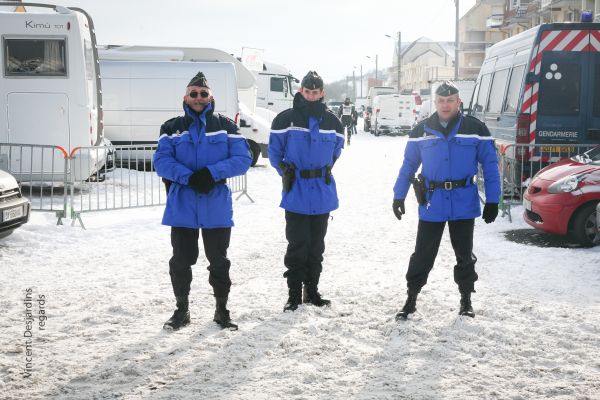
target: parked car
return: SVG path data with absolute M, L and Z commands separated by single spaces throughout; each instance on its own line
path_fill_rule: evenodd
M 600 201 L 600 145 L 580 155 L 554 163 L 541 170 L 534 176 L 528 189 L 524 196 L 524 218 L 527 223 L 537 229 L 551 233 L 561 235 L 571 234 L 573 238 L 583 245 L 588 247 L 600 244 L 600 234 L 597 213 L 597 206 Z
M 0 239 L 9 235 L 17 228 L 27 222 L 28 222 L 31 208 L 29 200 L 22 195 L 20 188 L 15 178 L 7 172 L 0 170 Z

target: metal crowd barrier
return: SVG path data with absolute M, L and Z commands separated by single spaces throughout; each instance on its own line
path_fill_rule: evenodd
M 532 177 L 543 168 L 562 159 L 573 157 L 597 146 L 597 144 L 591 145 L 572 144 L 566 145 L 532 144 L 512 144 L 505 146 L 497 146 L 498 159 L 501 178 L 501 197 L 499 206 L 502 216 L 507 216 L 512 223 L 511 206 L 522 205 L 524 193 L 527 189 Z M 483 178 L 480 167 L 477 180 L 480 193 L 483 193 Z
M 57 224 L 62 224 L 62 218 L 71 218 L 73 226 L 77 220 L 84 227 L 82 217 L 83 213 L 164 205 L 167 198 L 164 184 L 154 171 L 153 156 L 156 146 L 112 146 L 76 147 L 69 153 L 57 146 L 0 143 L 0 168 L 9 172 L 17 179 L 25 196 L 29 198 L 35 211 L 54 211 L 58 219 Z M 247 175 L 228 178 L 227 183 L 234 194 L 238 194 L 236 200 L 245 195 L 254 203 L 247 190 Z

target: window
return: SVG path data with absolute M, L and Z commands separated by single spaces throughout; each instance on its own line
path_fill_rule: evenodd
M 94 79 L 94 59 L 92 46 L 90 40 L 84 39 L 84 53 L 86 73 L 86 79 L 90 80 Z
M 509 69 L 505 69 L 495 72 L 491 86 L 490 97 L 487 110 L 492 113 L 500 113 L 504 102 L 504 97 L 506 84 L 508 77 Z
M 473 110 L 476 112 L 482 112 L 484 109 L 487 102 L 488 95 L 488 91 L 490 86 L 491 74 L 485 74 L 481 79 L 479 85 L 477 97 Z
M 504 107 L 504 112 L 508 112 L 515 113 L 517 110 L 520 92 L 523 80 L 525 65 L 521 65 L 513 68 L 509 84 L 506 100 Z
M 552 116 L 574 116 L 579 115 L 580 111 L 581 77 L 581 68 L 579 64 L 557 63 L 550 63 L 542 66 L 539 95 L 538 114 Z
M 6 76 L 66 76 L 67 72 L 66 67 L 66 39 L 4 39 L 4 56 L 5 61 L 4 68 Z
M 275 92 L 284 92 L 284 90 L 286 78 L 276 77 L 271 77 L 270 80 L 270 91 Z
M 594 105 L 594 109 L 593 114 L 596 117 L 600 117 L 600 65 L 596 65 L 595 73 L 594 86 L 593 92 L 595 93 Z

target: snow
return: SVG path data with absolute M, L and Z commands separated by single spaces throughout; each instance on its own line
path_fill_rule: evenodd
M 170 253 L 169 228 L 160 225 L 162 207 L 144 208 L 83 214 L 86 230 L 68 225 L 57 226 L 53 214 L 34 212 L 31 221 L 0 243 L 0 309 L 0 396 L 9 399 L 139 399 L 550 399 L 600 399 L 600 248 L 542 248 L 506 241 L 504 231 L 528 228 L 520 216 L 521 208 L 513 208 L 513 224 L 504 217 L 489 225 L 477 218 L 474 249 L 479 277 L 473 299 L 476 319 L 457 316 L 459 295 L 451 273 L 455 260 L 446 232 L 433 271 L 418 300 L 415 318 L 399 323 L 392 318 L 405 301 L 405 273 L 414 245 L 417 222 L 415 199 L 411 192 L 407 201 L 407 214 L 398 222 L 391 211 L 392 191 L 407 138 L 375 137 L 361 132 L 343 153 L 334 170 L 340 196 L 340 209 L 331 214 L 320 290 L 334 305 L 323 309 L 303 305 L 294 313 L 281 312 L 287 297 L 283 261 L 286 246 L 283 210 L 279 209 L 280 179 L 264 158 L 248 173 L 249 193 L 255 204 L 243 196 L 234 206 L 236 222 L 229 251 L 233 284 L 229 307 L 240 331 L 222 331 L 212 320 L 214 301 L 202 256 L 194 270 L 191 297 L 192 324 L 173 334 L 162 330 L 162 324 L 172 314 L 174 303 L 168 271 Z M 26 377 L 26 308 L 23 301 L 27 288 L 32 288 L 33 310 L 30 377 Z M 44 331 L 38 329 L 38 295 L 44 295 L 48 319 Z

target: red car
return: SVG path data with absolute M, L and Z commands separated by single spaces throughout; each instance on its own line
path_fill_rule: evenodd
M 586 247 L 600 244 L 600 233 L 597 215 L 597 207 L 600 200 L 600 145 L 580 155 L 551 164 L 538 172 L 534 177 L 524 197 L 524 218 L 526 222 L 535 228 L 547 232 L 560 235 L 571 234 L 573 238 Z

